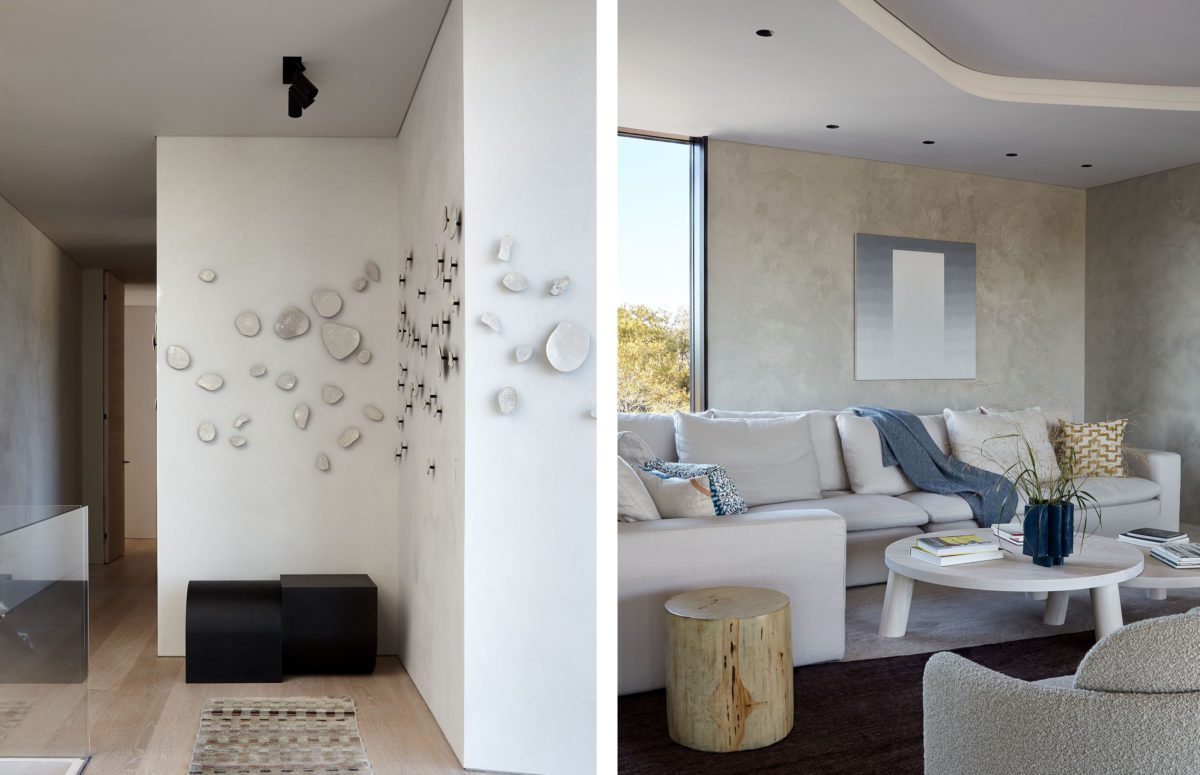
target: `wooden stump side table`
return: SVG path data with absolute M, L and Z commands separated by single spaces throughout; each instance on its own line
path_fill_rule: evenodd
M 667 706 L 669 735 L 676 742 L 699 751 L 726 752 L 749 750 L 768 746 L 787 736 L 793 727 L 794 711 L 790 600 L 779 591 L 747 587 L 719 587 L 692 591 L 672 597 L 665 605 L 668 616 L 667 667 Z

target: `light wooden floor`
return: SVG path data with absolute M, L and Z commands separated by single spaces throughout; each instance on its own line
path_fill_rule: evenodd
M 377 775 L 465 773 L 400 661 L 381 657 L 373 676 L 288 678 L 281 684 L 185 684 L 183 658 L 159 658 L 156 654 L 156 558 L 154 541 L 130 539 L 125 557 L 107 566 L 92 566 L 91 631 L 91 704 L 93 760 L 86 775 L 173 775 L 187 770 L 203 704 L 211 696 L 350 696 L 355 700 L 364 747 Z

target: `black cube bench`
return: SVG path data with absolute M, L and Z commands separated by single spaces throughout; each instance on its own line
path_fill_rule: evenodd
M 377 651 L 377 587 L 367 574 L 306 574 L 281 576 L 284 643 L 284 673 L 291 675 L 318 674 L 369 674 L 374 671 Z
M 192 581 L 188 583 L 186 609 L 186 683 L 282 682 L 282 623 L 281 584 L 277 581 Z

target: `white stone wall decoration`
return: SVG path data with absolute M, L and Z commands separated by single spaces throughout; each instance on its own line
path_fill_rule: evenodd
M 210 443 L 216 438 L 217 432 L 215 425 L 211 422 L 205 421 L 200 424 L 197 429 L 197 435 L 200 440 L 206 443 Z
M 365 291 L 368 286 L 368 280 L 364 277 L 359 277 L 354 280 L 352 284 L 353 291 L 361 293 Z
M 497 402 L 500 412 L 505 415 L 511 415 L 516 409 L 518 405 L 519 399 L 517 392 L 512 386 L 506 386 L 499 391 L 497 395 Z
M 294 306 L 289 306 L 281 313 L 276 322 L 274 328 L 277 335 L 284 340 L 288 340 L 303 335 L 309 330 L 311 323 L 308 315 L 301 310 Z
M 374 282 L 381 282 L 381 270 L 378 264 L 374 260 L 369 260 L 366 262 L 365 273 L 368 279 Z
M 326 404 L 335 405 L 339 403 L 343 398 L 345 394 L 341 389 L 333 385 L 327 385 L 322 386 L 322 399 Z
M 325 318 L 330 318 L 334 317 L 341 311 L 343 304 L 342 297 L 334 291 L 326 289 L 320 289 L 312 294 L 311 299 L 314 307 L 319 315 Z
M 501 332 L 501 325 L 498 316 L 493 313 L 483 313 L 480 318 L 481 323 L 497 333 Z
M 211 283 L 215 281 L 217 277 L 216 273 L 210 269 L 205 269 L 200 272 L 198 276 L 200 280 L 206 283 Z
M 240 334 L 247 337 L 252 337 L 257 335 L 261 329 L 261 323 L 259 318 L 255 313 L 247 311 L 239 314 L 235 320 L 235 327 Z
M 310 407 L 304 403 L 300 403 L 295 409 L 293 415 L 294 421 L 297 427 L 302 430 L 306 429 L 311 413 Z
M 506 262 L 510 260 L 513 246 L 513 238 L 509 235 L 504 235 L 500 241 L 497 257 L 500 261 L 504 261 Z
M 171 345 L 166 348 L 166 362 L 172 368 L 178 370 L 184 370 L 191 364 L 191 358 L 189 352 L 184 348 L 178 345 Z
M 349 427 L 338 437 L 338 443 L 343 449 L 347 449 L 356 443 L 361 437 L 360 431 L 354 427 Z
M 362 349 L 356 354 L 355 358 L 357 362 L 364 365 L 370 362 L 372 355 L 371 351 L 367 349 Z
M 268 371 L 266 367 L 260 364 L 257 364 L 250 367 L 249 372 L 250 376 L 256 378 L 260 378 L 267 375 Z
M 363 413 L 368 419 L 374 422 L 381 422 L 384 418 L 384 413 L 376 406 L 368 404 L 363 407 Z
M 196 384 L 205 390 L 210 392 L 214 392 L 218 390 L 223 386 L 224 382 L 223 378 L 219 375 L 214 373 L 209 372 L 203 374 L 197 379 Z
M 361 333 L 355 328 L 335 323 L 324 323 L 321 332 L 322 340 L 329 354 L 337 360 L 343 360 L 354 352 L 358 347 L 361 341 Z
M 504 287 L 513 292 L 522 292 L 526 290 L 528 286 L 528 282 L 526 278 L 518 272 L 509 272 L 502 277 L 502 283 Z
M 561 276 L 552 281 L 548 290 L 548 295 L 556 297 L 564 293 L 567 289 L 570 283 L 570 278 L 567 276 Z
M 532 357 L 533 349 L 531 345 L 523 345 L 518 347 L 514 351 L 514 356 L 517 363 L 520 364 L 524 363 Z
M 236 429 L 240 429 L 251 421 L 251 417 L 243 414 L 238 416 L 233 422 L 233 427 Z
M 290 373 L 284 373 L 279 376 L 276 381 L 276 385 L 281 389 L 285 391 L 291 391 L 296 387 L 297 379 L 295 375 Z
M 244 437 L 235 435 L 230 437 L 229 441 L 232 446 L 236 448 L 240 448 L 246 445 L 247 441 Z
M 317 469 L 323 472 L 328 472 L 331 467 L 330 458 L 323 452 L 318 454 L 316 461 L 316 465 Z
M 590 335 L 582 328 L 566 321 L 559 323 L 547 340 L 545 347 L 546 356 L 549 363 L 560 372 L 570 372 L 579 368 L 586 360 L 590 351 Z

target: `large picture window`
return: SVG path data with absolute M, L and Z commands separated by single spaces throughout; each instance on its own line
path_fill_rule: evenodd
M 623 133 L 619 138 L 618 197 L 618 410 L 624 412 L 667 412 L 705 409 L 704 382 L 703 286 L 704 140 L 655 137 Z

